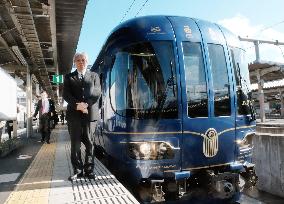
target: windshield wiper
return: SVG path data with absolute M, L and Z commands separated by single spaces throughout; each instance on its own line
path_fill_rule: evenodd
M 172 76 L 168 79 L 167 84 L 167 85 L 172 86 L 173 92 L 173 96 L 175 96 L 175 90 L 174 85 L 175 87 L 175 81 L 173 73 L 173 62 L 174 61 L 170 60 L 171 75 Z

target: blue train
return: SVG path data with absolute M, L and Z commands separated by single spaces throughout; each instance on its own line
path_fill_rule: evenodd
M 124 174 L 127 179 L 136 185 L 137 193 L 142 201 L 148 202 L 159 201 L 166 199 L 178 199 L 185 196 L 208 196 L 213 198 L 232 201 L 237 200 L 244 183 L 248 186 L 254 185 L 257 179 L 251 159 L 253 145 L 252 140 L 255 133 L 255 118 L 251 102 L 249 74 L 244 52 L 237 37 L 224 28 L 216 24 L 201 20 L 186 17 L 168 16 L 147 16 L 129 20 L 121 24 L 112 31 L 94 64 L 91 70 L 99 72 L 102 86 L 102 94 L 100 107 L 101 119 L 96 129 L 95 143 L 97 155 L 108 157 L 112 166 Z

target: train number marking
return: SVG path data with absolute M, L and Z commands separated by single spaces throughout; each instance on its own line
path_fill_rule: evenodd
M 188 25 L 186 25 L 185 27 L 184 25 L 184 30 L 186 38 L 191 38 L 192 36 L 192 31 Z

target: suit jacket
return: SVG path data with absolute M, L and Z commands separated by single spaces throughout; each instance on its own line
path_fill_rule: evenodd
M 43 116 L 42 115 L 42 111 L 41 113 L 42 107 L 42 100 L 39 100 L 36 107 L 35 112 L 33 116 L 34 117 L 36 117 L 39 112 L 39 117 Z M 47 99 L 49 100 L 49 110 L 48 115 L 50 118 L 51 114 L 52 112 L 54 115 L 55 110 L 55 106 L 53 101 L 51 99 Z
M 98 103 L 101 93 L 100 80 L 98 74 L 94 72 L 87 70 L 85 74 L 83 82 L 79 79 L 77 70 L 73 72 L 65 75 L 64 82 L 63 95 L 63 99 L 68 103 L 67 107 L 66 116 L 66 120 L 87 119 L 90 121 L 98 120 L 100 118 L 99 111 Z M 77 104 L 75 104 L 80 102 L 84 102 L 88 104 L 88 114 L 85 114 L 78 110 L 76 110 Z

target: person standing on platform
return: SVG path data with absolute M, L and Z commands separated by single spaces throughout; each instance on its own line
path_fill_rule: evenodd
M 2 141 L 2 139 L 1 139 L 4 127 L 5 127 L 5 121 L 0 121 L 0 144 Z
M 12 138 L 11 134 L 13 130 L 13 120 L 8 120 L 6 123 L 7 132 L 9 137 L 10 140 Z
M 59 119 L 58 118 L 58 114 L 55 112 L 57 111 L 55 111 L 52 118 L 53 122 L 52 127 L 52 129 L 54 129 L 58 123 Z
M 99 119 L 98 101 L 101 94 L 100 81 L 97 73 L 87 70 L 88 58 L 86 53 L 76 53 L 73 60 L 77 69 L 73 72 L 66 75 L 64 79 L 63 98 L 69 104 L 67 105 L 66 118 L 67 124 L 71 142 L 71 162 L 73 167 L 74 175 L 67 178 L 71 181 L 84 176 L 90 179 L 95 179 L 95 175 L 93 171 L 94 167 L 93 135 L 97 120 Z M 85 147 L 85 163 L 83 164 L 81 156 L 81 141 Z
M 62 125 L 64 125 L 64 120 L 65 116 L 63 111 L 62 110 L 60 117 Z
M 44 142 L 46 139 L 47 144 L 50 144 L 50 120 L 52 116 L 52 114 L 54 114 L 55 109 L 54 102 L 50 99 L 48 99 L 48 97 L 47 92 L 43 90 L 41 93 L 41 98 L 38 102 L 33 117 L 36 117 L 39 112 L 39 126 L 42 138 L 41 137 L 41 142 Z

